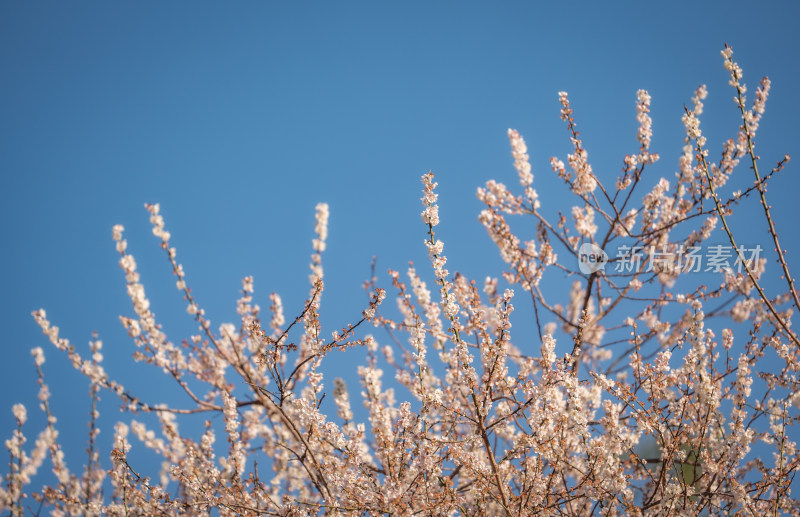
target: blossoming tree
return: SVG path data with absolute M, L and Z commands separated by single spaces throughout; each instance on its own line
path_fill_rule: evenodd
M 748 106 L 741 72 L 727 46 L 722 53 L 742 122 L 734 137 L 724 142 L 719 160 L 713 162 L 699 123 L 707 88 L 700 86 L 682 117 L 687 134 L 675 177 L 644 186 L 658 155 L 651 150 L 650 95 L 641 89 L 636 96 L 638 150 L 624 157 L 620 176 L 611 179 L 593 172 L 566 92 L 558 95 L 573 150 L 564 162 L 552 157 L 552 168 L 576 199 L 570 215 L 553 221 L 542 212 L 523 136 L 508 130 L 520 194 L 493 180 L 476 193 L 485 206 L 479 217 L 507 265 L 501 276 L 479 282 L 448 271 L 443 242 L 435 232 L 440 219 L 434 175 L 423 175 L 422 221 L 432 274 L 390 271 L 391 288 L 373 278 L 365 285 L 371 297 L 360 319 L 328 337 L 321 334 L 322 256 L 326 246 L 328 206 L 317 205 L 308 301 L 287 321 L 280 296 L 271 293 L 269 310 L 263 313 L 254 301 L 253 278 L 244 278 L 237 310 L 242 320 L 214 328 L 190 290 L 157 205 L 146 205 L 153 228 L 199 329 L 180 346 L 169 340 L 156 321 L 120 225 L 112 230 L 134 315 L 119 318 L 137 348 L 133 359 L 159 367 L 194 404 L 188 409 L 148 403 L 108 376 L 102 365 L 101 341 L 94 339 L 89 358 L 81 355 L 39 309 L 33 316 L 47 337 L 90 381 L 93 403 L 104 389 L 116 394 L 130 411 L 156 414 L 161 428 L 155 430 L 132 418 L 114 425 L 114 449 L 102 452 L 94 445 L 101 419 L 93 408 L 87 461 L 80 473 L 67 470 L 48 401 L 42 348 L 32 350 L 47 424 L 29 445 L 25 406 L 12 407 L 18 426 L 5 444 L 11 456 L 0 493 L 0 506 L 14 515 L 46 511 L 54 515 L 555 515 L 800 514 L 800 505 L 790 492 L 800 462 L 795 441 L 800 397 L 800 341 L 790 322 L 800 303 L 766 196 L 766 185 L 789 159 L 787 155 L 766 173 L 753 145 L 771 83 L 763 78 Z M 734 207 L 747 201 L 759 205 L 786 288 L 773 294 L 760 283 L 768 258 L 740 245 L 729 221 Z M 323 366 L 327 356 L 355 347 L 367 349 L 367 362 L 358 369 L 364 412 L 353 411 L 351 389 L 343 379 L 332 379 L 333 391 L 325 392 Z M 515 303 L 533 304 L 538 353 L 523 354 L 510 327 Z M 225 426 L 206 424 L 199 439 L 189 438 L 183 418 L 189 413 L 220 414 Z M 148 475 L 137 466 L 136 451 L 144 446 L 164 459 L 164 469 Z M 544 275 L 571 278 L 567 297 L 541 290 Z M 518 235 L 511 230 L 510 215 L 534 218 L 536 235 Z M 50 486 L 31 487 L 31 479 L 48 462 L 54 476 Z M 712 234 L 728 242 L 731 262 L 722 264 L 719 246 L 706 245 Z M 709 266 L 723 281 L 708 288 L 696 280 Z M 752 170 L 752 181 L 731 176 L 741 160 Z M 569 354 L 556 355 L 556 339 L 570 339 Z M 384 308 L 389 291 L 398 310 Z M 744 189 L 724 195 L 734 181 Z M 395 382 L 383 383 L 387 369 Z M 327 392 L 334 405 L 321 404 Z

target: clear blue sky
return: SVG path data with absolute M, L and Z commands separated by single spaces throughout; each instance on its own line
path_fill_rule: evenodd
M 714 157 L 722 139 L 735 135 L 737 119 L 719 52 L 725 41 L 732 45 L 752 93 L 760 76 L 769 74 L 774 84 L 760 132 L 759 152 L 768 165 L 787 153 L 799 158 L 800 132 L 798 4 L 794 2 L 574 2 L 567 4 L 532 2 L 91 2 L 0 2 L 0 184 L 3 252 L 0 256 L 0 328 L 4 330 L 0 366 L 0 437 L 12 431 L 11 404 L 24 401 L 29 407 L 31 439 L 43 423 L 35 411 L 36 378 L 28 350 L 41 345 L 47 354 L 46 371 L 70 467 L 83 462 L 87 383 L 44 338 L 29 313 L 42 306 L 65 336 L 85 352 L 93 329 L 100 332 L 109 373 L 158 402 L 162 388 L 153 369 L 127 368 L 132 347 L 117 319 L 132 313 L 111 237 L 112 224 L 123 223 L 155 312 L 173 341 L 180 341 L 194 328 L 148 222 L 144 202 L 159 202 L 195 295 L 215 324 L 234 320 L 241 277 L 254 274 L 257 300 L 266 310 L 271 290 L 283 295 L 287 317 L 295 315 L 306 295 L 315 203 L 326 200 L 331 210 L 322 321 L 330 330 L 358 317 L 366 297 L 361 289 L 374 254 L 380 269 L 404 269 L 409 259 L 425 264 L 419 175 L 433 169 L 440 185 L 441 231 L 450 268 L 478 279 L 499 273 L 500 258 L 476 218 L 481 207 L 473 192 L 489 178 L 516 185 L 506 130 L 515 127 L 526 137 L 544 211 L 570 210 L 571 202 L 547 165 L 550 155 L 564 159 L 570 144 L 558 110 L 557 91 L 567 90 L 595 172 L 615 178 L 625 153 L 636 150 L 635 94 L 642 87 L 652 94 L 653 147 L 663 158 L 650 172 L 672 179 L 683 139 L 682 111 L 700 82 L 710 86 L 703 122 Z M 794 161 L 769 192 L 796 269 L 800 264 L 795 194 L 800 186 Z M 102 414 L 115 420 L 117 401 L 105 393 Z

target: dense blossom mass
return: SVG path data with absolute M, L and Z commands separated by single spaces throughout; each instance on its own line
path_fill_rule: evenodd
M 506 265 L 500 276 L 476 280 L 448 271 L 434 174 L 423 174 L 421 229 L 430 264 L 428 276 L 412 263 L 405 272 L 390 270 L 383 289 L 377 274 L 364 284 L 370 299 L 355 320 L 330 334 L 320 326 L 329 206 L 317 204 L 307 299 L 288 319 L 280 295 L 270 293 L 267 313 L 257 305 L 253 277 L 245 277 L 236 307 L 241 321 L 213 326 L 193 295 L 157 203 L 146 206 L 153 229 L 198 330 L 179 344 L 171 341 L 156 318 L 120 225 L 112 229 L 132 313 L 119 319 L 136 347 L 134 360 L 152 365 L 171 379 L 193 405 L 179 408 L 147 402 L 110 377 L 103 366 L 102 343 L 95 335 L 87 356 L 78 351 L 40 309 L 33 317 L 49 340 L 90 381 L 89 453 L 80 471 L 68 469 L 45 379 L 45 352 L 37 346 L 32 352 L 45 428 L 30 430 L 29 408 L 17 403 L 11 409 L 17 425 L 5 443 L 10 458 L 0 493 L 0 507 L 15 516 L 44 511 L 52 515 L 575 515 L 800 515 L 800 503 L 791 491 L 800 462 L 796 442 L 800 403 L 800 341 L 791 324 L 800 303 L 766 196 L 766 186 L 788 161 L 787 155 L 765 174 L 753 147 L 771 85 L 762 79 L 749 106 L 741 69 L 727 46 L 722 53 L 742 123 L 734 137 L 722 143 L 720 159 L 714 163 L 699 122 L 708 90 L 700 86 L 682 116 L 686 136 L 673 178 L 657 178 L 651 172 L 660 156 L 652 150 L 651 96 L 642 89 L 635 94 L 636 149 L 624 157 L 619 177 L 599 176 L 591 166 L 567 92 L 557 93 L 572 148 L 565 158 L 551 157 L 550 165 L 577 202 L 554 222 L 536 191 L 528 147 L 519 131 L 509 129 L 508 136 L 521 194 L 494 179 L 476 192 L 484 207 L 478 217 Z M 154 414 L 157 428 L 132 416 L 113 424 L 114 449 L 100 450 L 95 439 L 103 422 L 95 405 L 102 391 L 111 391 L 132 414 Z M 739 244 L 729 219 L 734 207 L 749 200 L 761 214 L 770 241 L 749 252 Z M 337 377 L 325 384 L 327 356 L 357 347 L 366 351 L 358 388 Z M 515 305 L 531 304 L 533 337 L 512 333 Z M 136 453 L 143 448 L 156 453 L 164 463 L 159 472 L 143 472 Z M 771 293 L 763 286 L 768 256 L 777 264 L 783 288 Z M 714 282 L 700 274 L 704 250 L 714 248 Z M 205 427 L 187 432 L 187 414 L 209 414 Z M 515 217 L 534 220 L 535 233 L 514 232 Z M 564 289 L 546 293 L 543 278 L 563 279 Z M 706 242 L 713 236 L 730 244 L 728 256 Z M 53 474 L 37 486 L 38 474 L 47 465 Z

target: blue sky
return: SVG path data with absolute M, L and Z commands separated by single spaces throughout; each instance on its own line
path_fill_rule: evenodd
M 156 399 L 162 394 L 157 371 L 127 367 L 133 349 L 117 319 L 132 313 L 111 237 L 112 224 L 123 224 L 154 310 L 172 340 L 180 341 L 194 328 L 148 222 L 144 202 L 159 202 L 195 295 L 215 324 L 235 320 L 235 304 L 243 275 L 255 276 L 256 300 L 266 309 L 270 291 L 281 293 L 288 317 L 299 311 L 306 292 L 315 203 L 327 201 L 331 210 L 322 318 L 329 331 L 359 317 L 366 298 L 361 288 L 374 255 L 380 272 L 426 261 L 420 212 L 420 175 L 432 169 L 440 185 L 441 235 L 451 268 L 478 279 L 499 273 L 500 258 L 476 218 L 481 206 L 473 193 L 489 179 L 517 184 L 505 130 L 516 127 L 526 139 L 545 212 L 568 211 L 573 204 L 549 169 L 549 156 L 566 157 L 570 144 L 558 110 L 557 91 L 567 90 L 595 172 L 614 178 L 625 154 L 636 150 L 635 95 L 641 87 L 652 94 L 653 147 L 663 158 L 652 174 L 673 178 L 683 138 L 682 111 L 700 82 L 710 86 L 703 122 L 714 156 L 739 125 L 719 52 L 725 42 L 732 45 L 752 92 L 763 74 L 774 83 L 760 131 L 759 152 L 769 166 L 786 153 L 799 156 L 800 133 L 798 3 L 774 2 L 756 7 L 750 2 L 569 3 L 481 2 L 36 2 L 0 2 L 0 181 L 2 228 L 0 327 L 5 330 L 0 368 L 0 435 L 12 433 L 11 404 L 25 401 L 31 414 L 31 435 L 43 420 L 34 415 L 36 384 L 29 349 L 42 345 L 48 358 L 45 368 L 70 465 L 78 467 L 85 441 L 86 383 L 42 337 L 29 313 L 41 306 L 69 339 L 84 352 L 93 330 L 103 339 L 107 370 Z M 792 163 L 769 192 L 790 258 L 800 256 L 793 197 L 800 185 Z M 103 414 L 115 419 L 117 402 L 105 394 Z M 767 239 L 762 226 L 752 228 L 751 240 Z M 749 232 L 749 222 L 740 219 L 740 231 Z

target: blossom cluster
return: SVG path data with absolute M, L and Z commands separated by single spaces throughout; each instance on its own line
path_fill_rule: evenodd
M 626 155 L 618 178 L 594 174 L 566 92 L 557 94 L 572 149 L 565 162 L 554 156 L 549 164 L 576 200 L 570 211 L 553 221 L 536 192 L 528 147 L 519 131 L 508 130 L 513 165 L 522 193 L 492 179 L 476 195 L 485 206 L 478 218 L 506 264 L 503 273 L 477 281 L 450 271 L 439 229 L 439 195 L 433 173 L 423 174 L 422 219 L 430 270 L 388 271 L 390 287 L 380 288 L 377 274 L 364 284 L 370 301 L 354 310 L 354 321 L 326 334 L 320 321 L 325 280 L 322 260 L 328 234 L 329 205 L 317 204 L 307 300 L 288 318 L 280 295 L 271 292 L 267 315 L 256 302 L 255 279 L 245 276 L 236 306 L 239 321 L 213 326 L 192 293 L 158 204 L 146 204 L 151 224 L 198 331 L 176 346 L 157 321 L 120 224 L 111 229 L 133 313 L 119 318 L 136 347 L 134 359 L 159 369 L 192 404 L 181 408 L 144 401 L 110 378 L 103 366 L 102 342 L 94 335 L 87 355 L 82 355 L 40 309 L 33 316 L 47 338 L 90 382 L 89 446 L 82 473 L 68 469 L 44 377 L 45 353 L 39 346 L 32 351 L 45 426 L 29 446 L 29 409 L 18 403 L 11 408 L 16 426 L 5 443 L 10 459 L 0 492 L 0 508 L 16 516 L 35 506 L 55 515 L 545 515 L 800 515 L 794 478 L 800 466 L 796 427 L 800 418 L 800 342 L 791 324 L 800 304 L 766 199 L 766 186 L 789 160 L 783 157 L 768 175 L 759 175 L 753 143 L 771 84 L 763 79 L 748 110 L 741 70 L 728 47 L 722 53 L 742 120 L 735 137 L 723 143 L 720 160 L 713 164 L 699 124 L 707 89 L 700 86 L 683 116 L 686 135 L 674 178 L 645 179 L 660 157 L 652 151 L 651 97 L 644 89 L 636 93 L 636 150 Z M 767 258 L 746 257 L 728 222 L 732 209 L 751 195 L 759 199 L 786 286 L 785 292 L 767 292 L 762 284 Z M 727 239 L 740 267 L 715 270 L 711 284 L 673 261 L 703 246 L 712 236 Z M 96 403 L 101 392 L 113 393 L 128 412 L 153 416 L 147 423 L 130 417 L 113 424 L 113 449 L 100 451 L 95 440 L 102 423 Z M 328 356 L 362 348 L 365 361 L 357 370 L 360 390 L 337 375 L 326 389 Z M 586 247 L 608 256 L 613 249 L 643 252 L 622 268 L 579 268 L 580 250 Z M 748 161 L 757 178 L 741 191 L 724 192 L 739 161 Z M 137 454 L 146 448 L 164 461 L 159 472 L 143 472 Z M 55 481 L 39 488 L 33 483 L 47 461 Z M 515 217 L 534 221 L 535 232 L 514 232 Z M 209 416 L 201 428 L 188 428 L 197 414 Z M 397 305 L 384 304 L 390 289 Z

